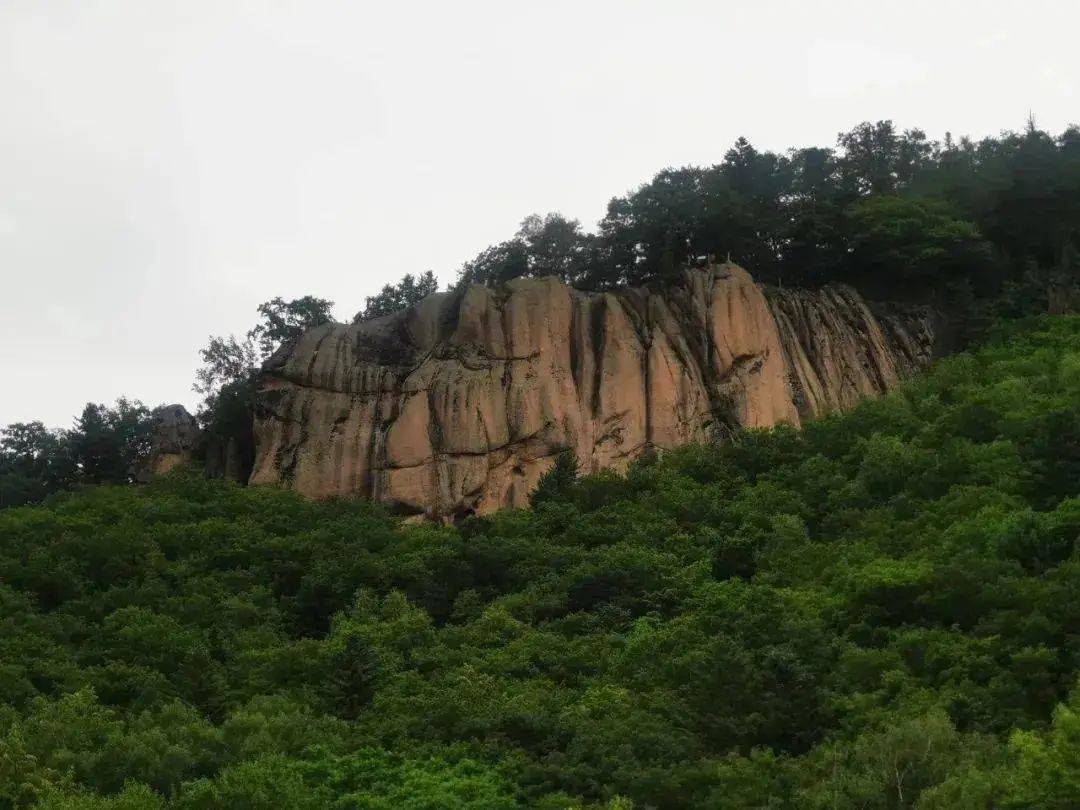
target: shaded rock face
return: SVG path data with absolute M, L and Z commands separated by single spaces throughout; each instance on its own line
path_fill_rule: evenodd
M 150 452 L 136 470 L 136 479 L 141 482 L 147 482 L 166 474 L 191 460 L 200 438 L 200 429 L 196 420 L 182 405 L 174 404 L 155 408 L 152 412 L 153 428 Z
M 205 440 L 205 454 L 204 471 L 207 478 L 222 478 L 243 484 L 248 481 L 253 465 L 254 452 L 250 426 L 246 426 L 243 430 L 234 435 L 224 436 L 208 435 Z
M 851 408 L 861 399 L 883 393 L 893 387 L 903 378 L 927 366 L 932 358 L 936 332 L 932 312 L 925 308 L 878 304 L 873 308 L 852 288 L 841 286 L 830 286 L 818 291 L 769 289 L 767 295 L 780 336 L 792 399 L 803 418 Z
M 354 325 L 328 324 L 310 330 L 293 344 L 284 346 L 265 364 L 255 417 L 256 459 L 250 482 L 285 485 L 313 497 L 364 495 L 385 502 L 403 513 L 447 518 L 521 505 L 560 451 L 573 450 L 583 471 L 622 469 L 643 451 L 711 440 L 738 426 L 799 425 L 804 418 L 851 406 L 862 397 L 881 393 L 930 360 L 934 329 L 928 312 L 910 311 L 875 314 L 853 289 L 831 288 L 816 292 L 764 290 L 741 268 L 728 264 L 682 273 L 679 283 L 660 291 L 634 288 L 596 294 L 575 291 L 553 278 L 520 278 L 497 290 L 473 285 L 462 292 L 433 295 L 406 311 Z

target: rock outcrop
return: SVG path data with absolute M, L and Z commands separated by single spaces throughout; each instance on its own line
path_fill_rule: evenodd
M 136 479 L 141 482 L 147 482 L 170 472 L 175 468 L 191 461 L 200 438 L 200 430 L 196 419 L 180 404 L 156 407 L 152 412 L 153 426 L 150 451 L 144 460 L 140 463 L 136 472 Z
M 928 309 L 879 304 L 875 311 L 852 287 L 830 286 L 818 291 L 771 289 L 767 293 L 780 336 L 793 401 L 803 418 L 851 408 L 863 398 L 880 394 L 895 386 L 901 379 L 927 366 L 932 358 L 935 336 L 934 321 Z
M 728 264 L 683 272 L 679 283 L 661 290 L 629 289 L 600 293 L 577 292 L 553 278 L 521 278 L 495 290 L 480 286 L 431 296 L 406 311 L 353 325 L 329 324 L 310 330 L 293 344 L 282 347 L 264 366 L 255 422 L 256 459 L 250 482 L 282 484 L 314 497 L 360 494 L 389 504 L 403 513 L 445 518 L 521 505 L 559 452 L 572 449 L 584 471 L 624 467 L 645 450 L 711 440 L 738 426 L 798 425 L 805 418 L 848 407 L 861 398 L 883 392 L 930 360 L 934 329 L 928 311 L 876 312 L 853 290 L 837 286 L 814 292 L 763 289 L 741 268 Z

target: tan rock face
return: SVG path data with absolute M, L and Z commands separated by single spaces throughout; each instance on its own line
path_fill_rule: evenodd
M 197 421 L 181 404 L 156 407 L 152 412 L 153 428 L 150 452 L 136 470 L 136 479 L 141 482 L 146 482 L 169 473 L 174 469 L 191 461 L 192 455 L 199 440 L 200 432 Z
M 474 285 L 462 293 L 433 295 L 408 311 L 353 325 L 330 324 L 307 331 L 294 345 L 284 347 L 265 365 L 255 424 L 256 460 L 250 483 L 282 484 L 314 497 L 363 494 L 406 512 L 444 518 L 523 504 L 559 451 L 574 450 L 584 471 L 624 467 L 647 448 L 665 449 L 710 439 L 736 426 L 769 426 L 848 407 L 862 397 L 879 393 L 929 361 L 934 329 L 927 313 L 875 314 L 852 289 L 831 287 L 819 292 L 764 290 L 743 270 L 731 264 L 684 272 L 679 284 L 659 292 L 641 289 L 589 294 L 573 290 L 553 278 L 515 280 L 498 291 Z

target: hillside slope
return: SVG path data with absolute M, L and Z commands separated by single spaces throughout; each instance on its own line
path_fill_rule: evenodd
M 1014 328 L 979 351 L 950 358 L 885 397 L 802 427 L 741 432 L 725 447 L 686 447 L 657 460 L 551 487 L 531 511 L 503 511 L 453 527 L 401 524 L 370 501 L 306 501 L 295 493 L 173 475 L 144 488 L 102 487 L 57 497 L 44 506 L 0 511 L 0 805 L 94 808 L 695 807 L 900 808 L 1075 807 L 1080 779 L 1080 556 L 1080 318 L 1049 318 Z

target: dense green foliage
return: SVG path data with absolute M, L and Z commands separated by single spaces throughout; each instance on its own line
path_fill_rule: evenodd
M 123 483 L 133 480 L 135 465 L 148 450 L 153 428 L 149 410 L 139 402 L 121 398 L 114 407 L 89 402 L 71 428 L 64 430 L 49 430 L 40 422 L 14 423 L 0 429 L 0 508 L 39 501 L 48 494 L 82 484 Z
M 196 381 L 193 388 L 204 397 L 202 412 L 204 422 L 212 422 L 218 398 L 229 393 L 238 384 L 249 383 L 254 379 L 259 364 L 271 356 L 281 344 L 297 339 L 306 330 L 332 321 L 332 301 L 309 296 L 289 301 L 277 297 L 257 307 L 260 319 L 242 341 L 231 335 L 227 337 L 211 336 L 206 348 L 199 350 L 203 365 L 196 371 Z
M 354 316 L 354 323 L 389 314 L 406 308 L 418 302 L 427 296 L 437 292 L 438 282 L 433 273 L 429 270 L 417 277 L 407 273 L 397 284 L 386 284 L 377 295 L 365 298 L 365 308 Z
M 804 427 L 745 433 L 726 446 L 688 448 L 634 465 L 627 475 L 580 476 L 564 462 L 532 509 L 470 519 L 458 527 L 402 524 L 366 502 L 309 503 L 292 494 L 179 474 L 144 488 L 106 486 L 55 496 L 44 505 L 0 511 L 0 807 L 99 808 L 789 807 L 810 808 L 1071 808 L 1080 794 L 1080 318 L 1061 317 L 1017 327 L 977 352 L 953 357 L 890 396 Z
M 599 289 L 660 279 L 696 257 L 731 257 L 764 282 L 811 285 L 840 280 L 889 295 L 911 293 L 913 280 L 924 294 L 955 295 L 957 286 L 984 298 L 997 298 L 1022 283 L 1040 293 L 1044 307 L 1048 287 L 1080 281 L 1080 130 L 1074 126 L 1055 138 L 1030 122 L 1025 131 L 991 138 L 930 141 L 922 130 L 897 131 L 891 121 L 863 124 L 838 136 L 836 148 L 793 148 L 782 154 L 760 151 L 741 138 L 716 166 L 668 168 L 631 193 L 611 200 L 595 234 L 584 231 L 579 223 L 556 214 L 528 217 L 515 237 L 488 248 L 462 267 L 461 281 L 497 284 L 522 275 L 557 275 L 576 286 Z
M 0 429 L 0 508 L 36 502 L 54 492 L 88 484 L 132 482 L 138 465 L 150 449 L 154 428 L 151 411 L 137 400 L 119 399 L 114 407 L 89 402 L 70 429 L 50 430 L 40 422 L 14 423 Z M 258 306 L 259 320 L 241 341 L 234 336 L 210 338 L 207 347 L 200 351 L 202 366 L 197 370 L 194 390 L 204 396 L 199 414 L 204 433 L 203 457 L 222 456 L 231 449 L 249 469 L 254 453 L 252 418 L 259 365 L 283 343 L 296 339 L 307 329 L 331 321 L 332 301 L 308 296 L 288 301 L 278 297 Z
M 197 371 L 193 389 L 204 397 L 197 415 L 203 428 L 203 445 L 198 452 L 206 461 L 208 471 L 214 475 L 231 474 L 246 480 L 254 460 L 253 416 L 260 367 L 281 345 L 294 341 L 308 329 L 333 321 L 332 301 L 308 295 L 288 301 L 277 296 L 256 308 L 261 318 L 242 341 L 233 336 L 211 336 L 206 348 L 200 350 L 202 365 Z M 229 470 L 227 460 L 231 457 L 236 469 Z
M 309 328 L 333 321 L 331 312 L 334 302 L 308 295 L 289 301 L 277 297 L 260 305 L 257 309 L 262 319 L 249 331 L 248 338 L 254 341 L 262 357 L 268 357 L 282 344 L 298 337 Z

